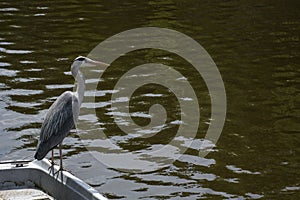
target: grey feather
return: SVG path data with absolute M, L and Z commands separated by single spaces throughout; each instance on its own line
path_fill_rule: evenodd
M 77 107 L 78 100 L 74 93 L 67 91 L 62 94 L 52 105 L 49 110 L 45 118 L 41 129 L 40 136 L 40 141 L 37 152 L 34 158 L 40 159 L 44 158 L 49 151 L 62 142 L 74 125 L 78 114 L 72 110 L 78 110 L 73 108 L 73 106 Z
M 72 102 L 75 97 L 72 92 L 66 91 L 68 92 L 65 92 L 60 96 L 58 98 L 52 105 L 49 109 L 49 110 L 44 120 L 44 122 L 41 129 L 40 136 L 40 141 L 43 142 L 48 141 L 51 136 L 58 135 L 64 135 L 64 131 L 62 131 L 66 128 L 65 125 L 74 125 Z

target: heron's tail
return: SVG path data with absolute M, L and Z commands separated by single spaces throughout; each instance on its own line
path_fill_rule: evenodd
M 47 143 L 41 142 L 43 143 L 40 143 L 36 152 L 34 156 L 34 158 L 38 160 L 42 160 L 47 154 L 51 149 Z

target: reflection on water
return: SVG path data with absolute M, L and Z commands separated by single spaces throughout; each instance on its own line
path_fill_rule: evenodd
M 300 33 L 299 18 L 299 3 L 295 1 L 270 3 L 264 0 L 256 3 L 248 1 L 210 2 L 194 1 L 133 1 L 80 2 L 74 1 L 70 4 L 55 2 L 24 2 L 2 1 L 0 5 L 0 144 L 0 160 L 15 159 L 32 159 L 37 143 L 41 123 L 50 105 L 64 91 L 73 89 L 74 80 L 69 71 L 72 59 L 81 54 L 85 55 L 100 42 L 109 37 L 122 31 L 137 27 L 154 26 L 169 28 L 185 33 L 199 42 L 209 53 L 216 63 L 222 75 L 226 89 L 228 102 L 226 123 L 221 137 L 216 146 L 203 139 L 208 126 L 213 119 L 210 119 L 210 101 L 207 89 L 204 83 L 184 60 L 167 52 L 150 50 L 143 50 L 129 53 L 120 58 L 106 71 L 99 84 L 98 91 L 86 91 L 85 97 L 87 101 L 82 106 L 80 119 L 88 128 L 84 130 L 72 131 L 69 137 L 65 139 L 64 158 L 67 169 L 90 184 L 110 198 L 139 199 L 197 199 L 201 198 L 240 199 L 296 199 L 299 194 L 299 140 L 300 98 L 299 37 Z M 157 85 L 148 85 L 138 89 L 130 100 L 131 117 L 138 124 L 145 127 L 149 122 L 149 108 L 154 104 L 159 103 L 165 107 L 168 115 L 166 125 L 157 128 L 158 133 L 138 131 L 131 134 L 124 134 L 115 124 L 113 116 L 126 114 L 116 112 L 110 99 L 113 93 L 120 92 L 113 87 L 121 76 L 130 68 L 147 62 L 160 63 L 172 66 L 183 74 L 182 80 L 191 82 L 199 99 L 201 115 L 200 126 L 197 136 L 192 144 L 185 137 L 177 138 L 181 145 L 188 147 L 187 151 L 171 165 L 148 173 L 129 173 L 110 168 L 97 161 L 86 148 L 97 153 L 109 152 L 120 160 L 119 151 L 147 152 L 147 148 L 158 148 L 171 140 L 182 122 L 180 118 L 180 108 L 175 96 L 165 88 Z M 205 158 L 198 157 L 199 146 L 209 149 L 213 146 L 213 151 Z M 100 80 L 95 78 L 86 80 L 88 86 Z M 96 115 L 91 115 L 90 110 L 96 108 Z M 129 101 L 128 96 L 116 100 Z M 100 130 L 106 134 L 101 138 L 98 134 Z M 130 163 L 126 160 L 121 160 L 125 165 Z M 150 137 L 140 138 L 146 134 Z M 92 103 L 96 96 L 96 104 Z M 183 101 L 191 101 L 184 97 Z

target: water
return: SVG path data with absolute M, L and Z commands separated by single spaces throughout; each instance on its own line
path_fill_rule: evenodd
M 197 157 L 199 149 L 197 142 L 186 151 L 184 155 L 170 165 L 147 173 L 132 173 L 114 169 L 101 163 L 91 156 L 87 148 L 93 146 L 92 141 L 97 142 L 102 148 L 95 151 L 106 152 L 109 147 L 104 139 L 92 140 L 93 133 L 102 130 L 122 151 L 145 151 L 149 148 L 163 145 L 172 139 L 180 123 L 180 110 L 175 96 L 164 87 L 153 85 L 142 87 L 135 92 L 131 107 L 135 122 L 142 126 L 149 123 L 148 109 L 152 103 L 160 103 L 166 108 L 168 115 L 168 123 L 166 127 L 161 127 L 162 132 L 147 139 L 133 139 L 118 128 L 112 118 L 113 110 L 110 99 L 114 91 L 114 86 L 120 76 L 133 66 L 149 62 L 158 62 L 171 65 L 185 75 L 194 87 L 200 102 L 201 118 L 196 141 L 201 142 L 210 122 L 210 101 L 206 87 L 188 64 L 177 56 L 164 51 L 144 50 L 129 53 L 116 61 L 105 73 L 98 87 L 99 91 L 96 100 L 96 115 L 83 115 L 81 119 L 88 125 L 88 134 L 72 131 L 70 136 L 64 140 L 64 158 L 65 168 L 91 185 L 111 199 L 117 198 L 132 199 L 198 199 L 202 198 L 223 199 L 298 199 L 300 194 L 299 157 L 300 80 L 299 15 L 300 4 L 296 1 L 270 3 L 264 0 L 256 3 L 248 1 L 209 2 L 189 1 L 185 2 L 167 0 L 158 2 L 150 1 L 110 1 L 99 3 L 95 1 L 63 3 L 49 1 L 39 2 L 24 2 L 2 1 L 0 5 L 0 132 L 0 160 L 15 159 L 33 159 L 42 121 L 50 105 L 64 90 L 73 90 L 74 79 L 69 72 L 71 62 L 77 55 L 87 55 L 98 43 L 115 34 L 132 28 L 154 26 L 169 28 L 183 33 L 193 38 L 205 48 L 217 64 L 225 84 L 227 99 L 227 117 L 221 137 L 211 153 L 204 158 Z M 93 105 L 85 103 L 81 112 L 86 113 Z M 87 91 L 87 102 L 90 97 Z

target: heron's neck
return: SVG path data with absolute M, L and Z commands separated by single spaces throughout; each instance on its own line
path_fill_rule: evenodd
M 75 78 L 77 82 L 77 89 L 75 94 L 77 95 L 79 101 L 79 105 L 81 105 L 82 102 L 84 97 L 85 87 L 85 81 L 84 76 L 80 73 L 82 72 L 78 71 L 77 76 Z

